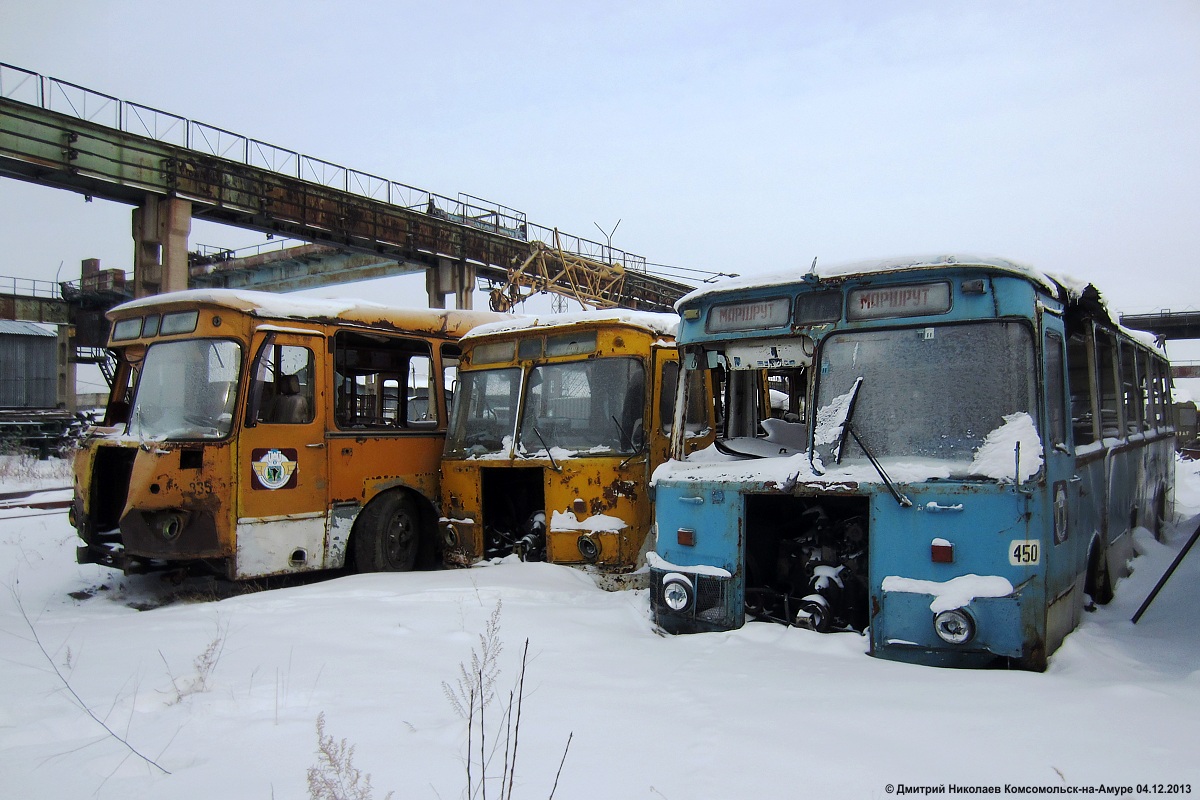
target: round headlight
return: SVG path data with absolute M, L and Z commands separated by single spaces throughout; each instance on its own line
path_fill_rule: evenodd
M 580 554 L 587 562 L 594 562 L 597 560 L 600 553 L 600 546 L 594 537 L 586 535 L 579 537 L 577 541 L 577 547 Z
M 664 578 L 662 593 L 663 602 L 667 607 L 676 612 L 684 612 L 691 607 L 693 600 L 693 591 L 691 583 L 685 576 L 674 573 Z
M 959 645 L 969 642 L 975 636 L 975 624 L 971 617 L 962 609 L 953 609 L 939 612 L 934 619 L 934 627 L 937 634 L 942 640 L 950 644 Z
M 165 541 L 174 541 L 179 537 L 183 530 L 185 521 L 182 514 L 175 513 L 169 513 L 162 515 L 159 519 L 159 534 Z

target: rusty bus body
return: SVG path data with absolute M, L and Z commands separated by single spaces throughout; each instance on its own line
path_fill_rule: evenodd
M 711 451 L 688 454 L 679 446 L 655 475 L 657 550 L 649 555 L 652 611 L 659 628 L 675 634 L 730 629 L 754 619 L 867 635 L 874 656 L 925 664 L 961 667 L 1002 664 L 1040 671 L 1092 602 L 1106 603 L 1134 554 L 1134 529 L 1145 528 L 1158 535 L 1169 513 L 1174 463 L 1168 363 L 1152 338 L 1119 327 L 1094 288 L 1005 260 L 960 255 L 833 264 L 799 275 L 758 276 L 695 291 L 679 302 L 684 372 L 701 371 L 723 384 L 724 418 Z
M 630 576 L 642 563 L 653 516 L 647 481 L 653 470 L 667 458 L 680 367 L 673 335 L 679 318 L 666 314 L 612 310 L 522 319 L 479 327 L 464 339 L 457 401 L 442 462 L 442 525 L 447 563 L 462 566 L 515 553 L 525 560 L 543 560 L 587 569 L 608 589 L 631 585 Z M 713 437 L 712 405 L 703 386 L 694 389 L 684 439 L 691 448 L 705 447 Z
M 94 429 L 76 456 L 72 520 L 82 541 L 76 560 L 119 568 L 129 573 L 169 569 L 212 572 L 236 580 L 349 566 L 365 571 L 410 569 L 421 560 L 436 562 L 435 500 L 441 451 L 461 336 L 475 325 L 504 318 L 494 313 L 403 309 L 346 300 L 315 300 L 244 291 L 190 290 L 132 301 L 110 310 L 110 347 L 119 361 L 103 426 Z

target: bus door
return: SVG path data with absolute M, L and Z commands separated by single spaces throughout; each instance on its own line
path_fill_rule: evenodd
M 1079 579 L 1080 548 L 1086 547 L 1086 537 L 1077 528 L 1080 521 L 1073 518 L 1080 508 L 1082 480 L 1078 474 L 1069 429 L 1065 343 L 1062 333 L 1053 330 L 1045 332 L 1044 351 L 1044 395 L 1046 406 L 1046 438 L 1043 447 L 1046 471 L 1046 488 L 1049 502 L 1048 537 L 1040 543 L 1041 552 L 1035 556 L 1044 563 L 1048 609 L 1047 628 L 1048 645 L 1052 650 L 1062 638 L 1078 624 L 1082 589 Z M 1035 559 L 1027 547 L 1021 552 L 1009 553 L 1009 559 Z
M 336 566 L 340 563 L 346 542 L 326 542 L 327 516 L 327 467 L 325 433 L 325 347 L 320 334 L 305 335 L 293 332 L 270 332 L 256 338 L 244 422 L 238 444 L 237 576 L 264 575 Z
M 656 432 L 650 441 L 658 442 L 659 431 L 664 439 L 661 450 L 657 446 L 652 452 L 651 470 L 668 457 L 680 381 L 681 364 L 677 350 L 656 350 L 656 392 L 653 399 L 653 420 L 646 426 Z M 687 383 L 683 407 L 684 427 L 681 441 L 689 454 L 712 443 L 714 437 L 715 421 L 711 396 L 707 389 L 707 374 L 705 370 L 693 369 L 686 372 Z

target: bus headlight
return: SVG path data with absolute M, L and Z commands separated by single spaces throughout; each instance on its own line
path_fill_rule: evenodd
M 679 573 L 669 573 L 663 577 L 662 596 L 664 604 L 673 611 L 683 613 L 692 607 L 694 599 L 694 588 L 691 580 Z
M 180 512 L 162 512 L 153 516 L 152 527 L 161 538 L 168 542 L 172 542 L 179 538 L 186 524 L 186 516 Z
M 937 634 L 943 641 L 955 645 L 961 645 L 969 642 L 975 636 L 975 622 L 962 608 L 943 611 L 937 614 L 934 619 L 934 627 Z
M 581 535 L 577 541 L 577 548 L 582 558 L 587 561 L 593 563 L 598 559 L 600 552 L 600 544 L 593 536 L 587 535 Z

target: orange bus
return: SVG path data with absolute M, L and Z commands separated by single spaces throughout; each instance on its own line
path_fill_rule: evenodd
M 397 309 L 359 301 L 304 299 L 250 291 L 190 290 L 130 301 L 107 312 L 112 325 L 109 346 L 118 359 L 103 427 L 94 428 L 75 458 L 72 522 L 84 544 L 77 549 L 77 562 L 111 566 L 129 573 L 174 569 L 211 572 L 236 580 L 350 566 L 362 571 L 406 570 L 438 560 L 435 510 L 441 454 L 461 336 L 476 325 L 505 318 L 490 312 Z
M 481 326 L 464 338 L 456 405 L 442 461 L 442 526 L 447 564 L 466 565 L 515 553 L 524 560 L 542 560 L 579 567 L 594 574 L 602 587 L 619 588 L 637 583 L 626 576 L 643 566 L 654 514 L 648 485 L 652 472 L 667 458 L 681 370 L 674 335 L 679 320 L 676 315 L 613 309 L 517 319 Z M 691 405 L 686 409 L 686 448 L 697 449 L 713 441 L 713 408 L 703 373 L 692 371 Z

